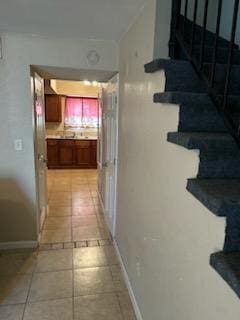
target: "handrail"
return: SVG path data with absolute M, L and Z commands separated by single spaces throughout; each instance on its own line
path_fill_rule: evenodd
M 172 59 L 179 59 L 183 58 L 189 60 L 199 75 L 206 84 L 207 91 L 211 97 L 224 120 L 230 132 L 237 141 L 240 147 L 240 124 L 237 123 L 231 110 L 232 106 L 230 96 L 233 95 L 239 95 L 239 103 L 240 101 L 240 83 L 236 91 L 236 86 L 232 92 L 232 76 L 235 50 L 239 48 L 235 43 L 237 28 L 239 5 L 239 0 L 234 0 L 234 5 L 232 9 L 232 16 L 226 16 L 226 10 L 223 10 L 223 0 L 208 0 L 200 1 L 196 0 L 192 1 L 186 0 L 172 0 L 172 9 L 171 36 L 169 44 L 169 54 Z M 224 38 L 221 33 L 224 21 L 226 18 L 230 21 L 231 29 L 231 35 L 229 39 Z M 214 5 L 217 14 L 215 28 L 213 25 L 209 26 L 209 22 L 214 20 L 212 9 Z M 240 50 L 239 52 L 239 69 L 240 67 Z M 203 12 L 203 18 L 199 17 Z M 208 58 L 211 54 L 212 59 Z M 219 51 L 221 55 L 219 60 Z

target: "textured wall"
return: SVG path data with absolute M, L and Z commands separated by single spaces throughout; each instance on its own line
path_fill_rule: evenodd
M 214 319 L 223 320 L 227 319 L 238 320 L 240 316 L 239 300 L 233 292 L 209 265 L 209 257 L 211 253 L 222 248 L 224 239 L 225 219 L 216 217 L 186 191 L 187 178 L 196 176 L 198 165 L 198 151 L 188 151 L 178 146 L 167 143 L 166 138 L 167 132 L 176 130 L 178 122 L 178 106 L 156 104 L 152 102 L 154 92 L 158 92 L 164 88 L 164 75 L 160 72 L 148 75 L 144 73 L 143 65 L 152 59 L 153 53 L 155 5 L 155 0 L 149 0 L 141 15 L 121 42 L 120 47 L 120 74 L 121 84 L 120 88 L 119 161 L 116 239 L 138 303 L 144 320 L 210 320 Z M 162 58 L 166 56 L 167 48 L 162 47 Z M 162 0 L 165 8 L 168 0 Z
M 36 196 L 34 162 L 33 127 L 33 114 L 30 81 L 30 65 L 41 65 L 85 69 L 92 69 L 93 67 L 88 64 L 86 56 L 88 51 L 93 49 L 98 51 L 102 57 L 99 63 L 94 69 L 105 70 L 118 70 L 118 57 L 117 46 L 114 42 L 57 38 L 49 38 L 11 34 L 2 34 L 3 50 L 3 58 L 0 62 L 0 108 L 1 112 L 0 141 L 1 154 L 0 159 L 0 242 L 13 241 L 36 240 L 37 236 L 36 227 Z M 24 150 L 21 152 L 14 151 L 14 139 L 23 139 Z

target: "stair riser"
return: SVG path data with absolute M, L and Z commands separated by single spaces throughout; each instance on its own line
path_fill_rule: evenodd
M 173 68 L 172 70 L 165 70 L 166 82 L 165 91 L 176 91 L 200 93 L 204 93 L 206 92 L 206 88 L 203 83 L 196 74 L 194 70 L 189 68 L 188 70 L 177 70 Z
M 234 210 L 234 207 L 229 206 L 227 215 L 226 230 L 226 234 L 224 247 L 224 251 L 227 252 L 240 251 L 240 216 L 239 211 Z
M 231 178 L 235 179 L 236 178 L 240 178 L 240 159 L 227 160 L 223 158 L 222 159 L 212 160 L 204 158 L 202 160 L 200 155 L 200 162 L 199 167 L 198 178 Z
M 181 132 L 226 132 L 226 128 L 223 121 L 216 111 L 212 113 L 210 109 L 207 110 L 206 111 L 204 107 L 203 110 L 197 110 L 193 108 L 190 108 L 186 106 L 181 106 L 180 108 L 179 121 L 178 131 Z
M 206 92 L 206 88 L 204 84 L 200 79 L 190 64 L 186 63 L 179 64 L 174 62 L 169 61 L 169 62 L 165 64 L 159 63 L 155 63 L 145 65 L 145 73 L 151 73 L 162 70 L 165 72 L 166 80 L 165 91 L 176 91 L 189 92 L 204 93 Z

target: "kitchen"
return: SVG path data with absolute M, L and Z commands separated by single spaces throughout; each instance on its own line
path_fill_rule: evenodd
M 97 169 L 97 144 L 98 134 L 99 112 L 99 102 L 98 98 L 99 94 L 100 84 L 95 81 L 91 82 L 86 80 L 82 81 L 48 80 L 45 80 L 45 108 L 46 130 L 48 169 Z

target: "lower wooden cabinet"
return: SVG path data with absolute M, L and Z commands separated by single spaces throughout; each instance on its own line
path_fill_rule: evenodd
M 58 148 L 58 140 L 53 139 L 49 139 L 48 141 L 47 139 L 47 153 L 48 163 L 48 167 L 55 167 L 57 166 L 59 161 Z
M 97 168 L 97 140 L 88 140 L 54 139 L 47 139 L 47 145 L 48 167 L 50 169 L 67 168 Z
M 73 140 L 59 140 L 58 144 L 59 154 L 59 165 L 65 167 L 70 167 L 74 165 L 75 163 L 75 145 Z
M 90 164 L 91 166 L 90 158 L 91 160 L 91 141 L 76 141 L 76 162 L 77 166 L 85 167 L 89 167 Z
M 97 166 L 97 141 L 91 141 L 91 147 L 90 151 L 91 149 L 90 156 L 90 164 L 93 166 L 95 166 L 95 163 Z

